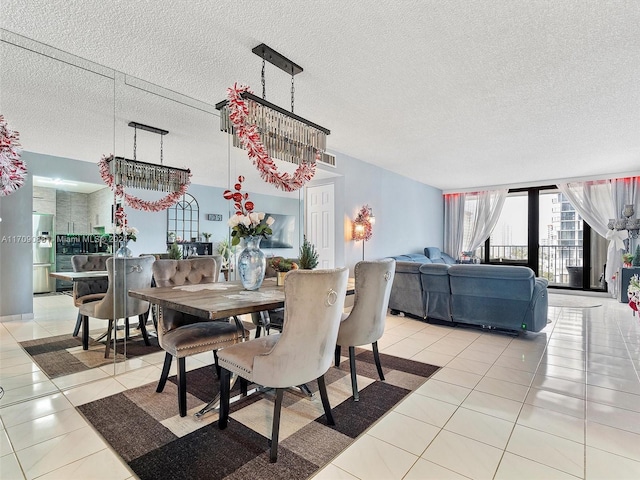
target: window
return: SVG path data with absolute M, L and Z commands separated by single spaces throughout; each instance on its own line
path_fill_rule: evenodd
M 484 262 L 523 265 L 530 267 L 537 275 L 548 279 L 551 286 L 558 287 L 602 290 L 605 286 L 603 275 L 606 259 L 607 241 L 590 228 L 582 219 L 571 204 L 559 191 L 555 186 L 523 188 L 510 191 L 500 218 L 493 232 L 479 253 Z
M 173 233 L 178 241 L 198 241 L 199 237 L 199 207 L 195 198 L 186 192 L 181 200 L 167 210 L 167 225 L 168 237 Z
M 505 262 L 526 264 L 528 257 L 527 245 L 528 231 L 528 198 L 526 194 L 519 193 L 510 193 L 505 200 L 504 206 L 499 219 L 490 237 L 490 262 Z

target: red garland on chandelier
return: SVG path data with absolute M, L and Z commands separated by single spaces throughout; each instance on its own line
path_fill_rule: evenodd
M 4 116 L 0 115 L 0 196 L 8 196 L 23 186 L 27 172 L 26 166 L 21 159 L 21 153 L 18 132 L 10 129 L 7 122 L 5 121 Z
M 186 193 L 191 181 L 181 184 L 179 190 L 171 193 L 159 200 L 155 201 L 145 201 L 135 196 L 125 193 L 122 185 L 114 185 L 114 177 L 110 172 L 108 161 L 113 158 L 113 155 L 108 156 L 104 155 L 98 164 L 100 175 L 105 184 L 119 197 L 124 197 L 125 203 L 132 208 L 138 210 L 156 212 L 164 210 L 172 206 L 179 201 L 182 196 Z
M 269 155 L 260 138 L 257 126 L 253 124 L 248 124 L 247 119 L 249 111 L 245 102 L 240 95 L 245 92 L 252 93 L 247 86 L 239 86 L 235 83 L 233 87 L 228 88 L 228 97 L 229 117 L 237 134 L 248 153 L 249 157 L 260 173 L 262 179 L 268 183 L 287 192 L 298 190 L 314 177 L 316 168 L 316 162 L 309 163 L 302 162 L 292 175 L 288 173 L 279 173 L 276 165 Z M 316 155 L 316 161 L 319 160 L 319 155 Z

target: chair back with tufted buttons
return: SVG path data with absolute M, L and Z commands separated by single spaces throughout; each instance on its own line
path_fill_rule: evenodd
M 89 301 L 94 301 L 103 298 L 107 291 L 108 285 L 108 278 L 98 279 L 87 280 L 80 282 L 74 282 L 73 287 L 73 297 L 75 306 L 78 306 Z M 107 259 L 112 257 L 109 255 L 74 255 L 71 259 L 73 270 L 74 272 L 97 271 L 107 271 L 106 263 Z

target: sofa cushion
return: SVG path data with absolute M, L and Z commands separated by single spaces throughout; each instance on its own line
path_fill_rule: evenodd
M 456 263 L 454 258 L 447 254 L 442 252 L 439 247 L 425 247 L 424 252 L 425 256 L 429 258 L 433 263 L 438 263 L 442 264 L 442 263 L 451 265 Z
M 429 258 L 422 254 L 417 254 L 413 253 L 411 254 L 407 254 L 399 255 L 392 257 L 397 262 L 405 262 L 426 263 L 432 263 Z
M 530 301 L 532 295 L 535 282 L 534 272 L 529 267 L 518 266 L 472 265 L 452 265 L 448 271 L 451 277 L 451 290 L 453 295 L 461 295 L 490 298 L 497 298 L 515 300 Z
M 424 250 L 424 254 L 433 261 L 435 260 L 439 260 L 442 258 L 440 249 L 436 247 L 426 247 Z

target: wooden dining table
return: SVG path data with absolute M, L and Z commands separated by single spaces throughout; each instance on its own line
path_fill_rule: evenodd
M 159 287 L 129 290 L 130 296 L 167 308 L 207 319 L 213 320 L 276 309 L 284 307 L 284 287 L 276 285 L 276 277 L 265 279 L 258 290 L 250 291 L 244 289 L 240 282 L 220 282 L 204 284 L 186 285 L 170 287 Z M 347 294 L 353 294 L 355 290 L 355 279 L 348 279 Z
M 104 271 L 93 271 L 71 272 L 52 272 L 48 275 L 52 278 L 58 279 L 66 281 L 77 282 L 91 280 L 95 279 L 108 278 L 108 273 L 105 269 Z

